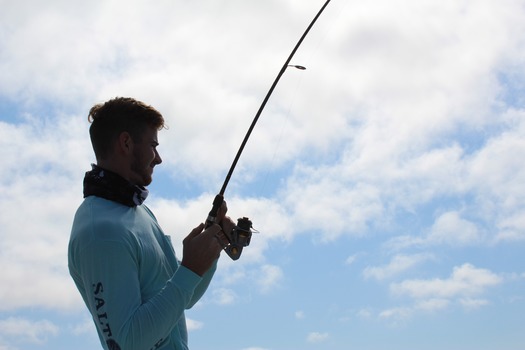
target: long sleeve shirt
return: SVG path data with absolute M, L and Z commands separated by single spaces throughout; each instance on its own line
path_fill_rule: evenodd
M 190 308 L 199 300 L 206 290 L 215 271 L 217 262 L 202 277 L 181 265 L 177 259 L 169 237 L 164 234 L 152 212 L 144 205 L 130 207 L 95 196 L 88 196 L 78 209 L 74 219 L 70 240 L 68 254 L 69 271 L 82 297 L 92 316 L 103 348 L 109 350 L 188 350 L 188 340 L 184 310 Z

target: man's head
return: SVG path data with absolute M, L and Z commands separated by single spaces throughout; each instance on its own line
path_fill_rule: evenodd
M 151 182 L 151 176 L 154 166 L 163 162 L 155 149 L 158 145 L 157 131 L 165 127 L 162 115 L 154 108 L 132 98 L 123 98 L 119 97 L 94 106 L 90 110 L 88 119 L 91 123 L 89 131 L 98 165 L 115 172 L 135 184 L 145 186 Z

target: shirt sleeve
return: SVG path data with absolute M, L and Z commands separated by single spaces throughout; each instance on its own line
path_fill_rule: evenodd
M 138 262 L 132 246 L 116 241 L 98 241 L 83 247 L 79 256 L 73 257 L 82 272 L 82 287 L 86 293 L 85 300 L 97 327 L 106 344 L 115 343 L 122 349 L 130 350 L 139 349 L 150 349 L 163 340 L 183 317 L 184 310 L 192 305 L 201 297 L 209 283 L 208 276 L 204 279 L 183 266 L 179 267 L 160 292 L 146 301 L 141 300 L 140 284 L 138 278 Z
M 188 309 L 193 307 L 200 299 L 204 294 L 206 291 L 212 279 L 217 268 L 218 259 L 217 259 L 206 273 L 202 276 L 201 280 L 196 287 L 193 294 L 191 299 L 187 307 Z

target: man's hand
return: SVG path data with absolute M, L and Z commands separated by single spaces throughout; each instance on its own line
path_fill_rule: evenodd
M 229 241 L 227 237 L 231 236 L 230 234 L 233 229 L 236 225 L 234 221 L 232 221 L 230 217 L 226 215 L 228 209 L 227 206 L 226 201 L 223 201 L 222 206 L 220 207 L 217 215 L 216 222 L 221 226 L 222 230 L 216 236 L 222 246 L 224 247 L 228 245 Z
M 183 240 L 183 256 L 181 264 L 195 273 L 201 276 L 211 267 L 213 263 L 220 255 L 222 249 L 221 245 L 216 237 L 222 229 L 218 224 L 214 224 L 205 230 L 203 231 L 205 224 L 201 223 L 200 225 L 193 229 L 189 235 Z

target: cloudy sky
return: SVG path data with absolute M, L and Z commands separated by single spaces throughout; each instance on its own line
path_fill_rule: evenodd
M 288 68 L 259 120 L 225 194 L 231 217 L 249 216 L 259 230 L 237 263 L 223 255 L 215 278 L 203 300 L 187 313 L 191 346 L 193 350 L 400 349 L 523 349 L 525 342 L 525 257 L 525 2 L 521 0 L 332 0 L 291 62 L 308 67 L 305 71 Z M 304 30 L 325 1 L 321 0 L 73 1 L 0 0 L 0 350 L 98 349 L 95 329 L 67 270 L 67 242 L 74 212 L 82 200 L 82 178 L 94 160 L 88 136 L 87 112 L 92 105 L 117 96 L 132 96 L 156 107 L 166 118 L 170 128 L 159 133 L 159 151 L 165 162 L 156 170 L 148 202 L 167 234 L 171 235 L 180 256 L 182 238 L 206 216 L 242 139 L 273 80 Z

